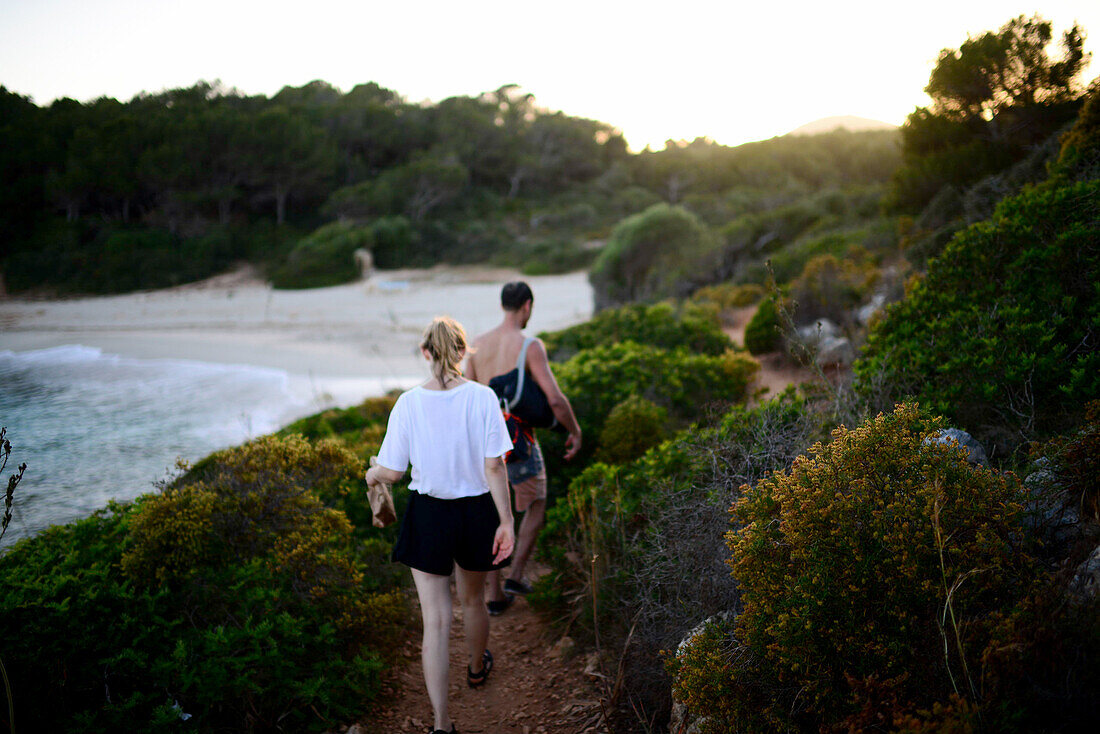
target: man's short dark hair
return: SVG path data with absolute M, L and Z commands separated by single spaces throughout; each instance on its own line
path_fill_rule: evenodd
M 511 311 L 518 311 L 528 300 L 533 301 L 533 294 L 529 285 L 525 281 L 508 282 L 503 288 L 501 294 L 501 304 L 504 309 Z

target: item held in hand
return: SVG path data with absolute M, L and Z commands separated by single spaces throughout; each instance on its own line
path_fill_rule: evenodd
M 372 513 L 372 523 L 374 527 L 383 528 L 393 523 L 396 519 L 396 514 L 390 483 L 380 482 L 374 486 L 368 485 L 368 499 Z M 377 456 L 370 456 L 369 463 L 372 468 L 377 465 Z

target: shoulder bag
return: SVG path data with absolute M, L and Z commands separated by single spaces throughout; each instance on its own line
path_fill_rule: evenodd
M 534 428 L 546 428 L 564 432 L 564 427 L 557 420 L 541 387 L 532 379 L 527 379 L 526 354 L 531 343 L 535 341 L 533 337 L 526 337 L 517 359 L 516 368 L 509 372 L 490 379 L 489 385 L 500 399 L 502 410 L 507 414 L 514 416 Z

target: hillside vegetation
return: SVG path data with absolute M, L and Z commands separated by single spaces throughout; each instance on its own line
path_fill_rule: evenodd
M 352 255 L 358 247 L 372 250 L 377 267 L 388 268 L 486 262 L 517 267 L 534 274 L 587 268 L 617 222 L 661 202 L 685 205 L 711 227 L 794 200 L 821 189 L 885 184 L 897 165 L 896 133 L 888 131 L 780 138 L 730 149 L 703 139 L 631 155 L 614 126 L 540 108 L 532 95 L 511 84 L 475 97 L 453 97 L 434 104 L 410 104 L 394 91 L 367 82 L 345 93 L 320 80 L 301 87 L 287 87 L 271 97 L 247 96 L 214 82 L 139 96 L 125 103 L 107 97 L 84 103 L 62 98 L 43 108 L 0 86 L 0 126 L 5 142 L 0 171 L 6 189 L 0 194 L 0 270 L 10 291 L 103 293 L 160 287 L 205 277 L 244 259 L 261 266 L 277 287 L 316 287 L 359 277 Z
M 616 147 L 614 131 L 532 109 L 514 90 L 399 111 L 432 121 L 438 156 L 412 153 L 397 163 L 362 145 L 333 160 L 343 182 L 312 201 L 338 221 L 309 220 L 304 199 L 287 198 L 306 236 L 264 262 L 313 276 L 335 267 L 349 247 L 373 242 L 379 258 L 464 257 L 479 250 L 450 247 L 509 231 L 508 247 L 480 249 L 502 260 L 525 253 L 594 257 L 591 274 L 601 308 L 590 322 L 541 336 L 585 433 L 584 452 L 569 464 L 559 435 L 543 436 L 551 504 L 538 552 L 549 569 L 528 598 L 555 631 L 576 640 L 604 689 L 604 725 L 613 732 L 1066 732 L 1091 730 L 1100 680 L 1100 271 L 1100 87 L 1081 87 L 1083 31 L 1074 26 L 1051 57 L 1049 22 L 1021 17 L 942 52 L 927 86 L 934 104 L 913 112 L 899 137 L 892 132 L 834 133 L 725 148 L 703 140 L 633 156 Z M 0 615 L 17 625 L 2 654 L 26 707 L 47 712 L 56 729 L 329 730 L 368 705 L 407 615 L 387 553 L 394 532 L 371 527 L 360 471 L 381 442 L 392 396 L 313 415 L 272 436 L 210 457 L 152 495 L 18 543 L 1 557 Z M 465 135 L 516 133 L 532 145 L 543 125 L 585 131 L 590 158 L 551 177 L 514 147 L 491 151 Z M 753 401 L 751 384 L 760 364 L 752 353 L 785 352 L 820 369 L 820 381 Z M 731 312 L 760 302 L 741 346 L 725 335 Z M 284 103 L 305 99 L 346 99 L 325 85 L 285 91 Z M 155 227 L 155 215 L 125 236 L 133 249 L 146 237 L 183 237 Z M 206 90 L 190 110 L 248 102 Z M 212 203 L 184 197 L 195 221 L 212 227 Z M 45 217 L 24 228 L 92 226 Z M 948 428 L 967 430 L 976 445 L 960 445 Z M 442 199 L 414 195 L 426 179 Z M 607 237 L 599 253 L 578 243 Z M 250 206 L 234 198 L 229 219 Z M 101 233 L 120 225 L 101 215 Z

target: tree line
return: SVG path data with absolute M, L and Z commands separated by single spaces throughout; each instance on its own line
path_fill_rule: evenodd
M 272 97 L 250 96 L 216 82 L 136 96 L 126 103 L 106 97 L 83 103 L 63 98 L 41 108 L 25 97 L 0 86 L 0 266 L 13 290 L 46 285 L 61 290 L 120 290 L 161 285 L 206 275 L 242 258 L 276 270 L 306 234 L 334 220 L 366 226 L 385 219 L 385 233 L 403 232 L 398 265 L 428 264 L 444 260 L 541 257 L 575 267 L 579 240 L 604 237 L 616 222 L 657 202 L 688 203 L 733 190 L 764 191 L 883 180 L 891 174 L 897 156 L 881 154 L 894 140 L 858 134 L 779 139 L 732 148 L 704 139 L 667 143 L 663 151 L 629 152 L 621 132 L 610 124 L 545 109 L 515 84 L 484 93 L 417 105 L 372 82 L 344 92 L 321 80 L 299 87 L 285 87 Z

